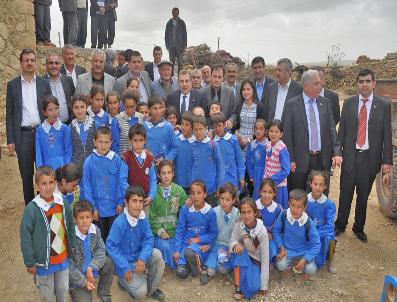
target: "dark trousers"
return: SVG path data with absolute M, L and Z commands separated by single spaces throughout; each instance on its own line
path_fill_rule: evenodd
M 108 44 L 108 47 L 112 47 L 110 46 L 114 43 L 115 33 L 115 20 L 114 16 L 113 11 L 110 11 L 109 13 L 105 15 L 105 30 L 106 40 L 106 44 Z
M 50 6 L 36 3 L 34 3 L 35 28 L 36 36 L 36 41 L 47 42 L 45 41 L 50 41 L 51 22 L 50 13 Z
M 360 152 L 356 151 L 355 163 L 352 171 L 347 171 L 342 168 L 340 180 L 340 193 L 337 219 L 335 222 L 335 226 L 342 231 L 347 227 L 354 191 L 356 189 L 356 202 L 354 223 L 352 228 L 354 232 L 363 232 L 366 219 L 366 214 L 368 197 L 371 191 L 372 186 L 376 176 L 369 173 L 369 151 Z
M 77 14 L 78 30 L 77 35 L 76 46 L 84 48 L 85 46 L 87 35 L 87 25 L 88 11 L 87 9 L 77 8 Z
M 107 217 L 100 217 L 99 219 L 96 223 L 99 228 L 100 229 L 102 238 L 105 243 L 110 231 L 112 225 L 114 221 L 117 217 L 117 215 L 113 216 Z
M 78 27 L 77 14 L 76 12 L 64 12 L 62 13 L 63 19 L 63 30 L 64 44 L 71 44 L 75 46 L 76 44 Z
M 105 42 L 105 15 L 101 15 L 97 14 L 95 16 L 91 16 L 91 48 L 96 48 L 97 46 L 97 41 L 98 43 L 98 48 L 102 48 Z
M 169 50 L 169 59 L 175 66 L 175 61 L 177 57 L 178 65 L 178 70 L 182 70 L 183 68 L 183 51 L 178 49 L 174 47 Z
M 21 131 L 21 137 L 20 146 L 17 153 L 19 169 L 22 181 L 23 190 L 25 205 L 32 201 L 35 196 L 33 181 L 34 172 L 35 154 L 35 130 L 29 131 Z

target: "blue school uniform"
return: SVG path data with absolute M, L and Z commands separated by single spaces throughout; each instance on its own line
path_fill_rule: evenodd
M 82 188 L 83 198 L 89 201 L 95 210 L 99 212 L 99 217 L 109 217 L 117 215 L 116 209 L 118 205 L 123 205 L 125 192 L 128 186 L 127 178 L 128 178 L 128 165 L 123 161 L 119 155 L 112 151 L 109 151 L 106 156 L 98 154 L 96 150 L 84 161 L 84 171 L 81 186 Z
M 71 162 L 73 153 L 72 137 L 70 128 L 57 119 L 53 125 L 49 125 L 47 118 L 37 129 L 36 134 L 36 149 L 35 153 L 36 159 L 36 167 L 38 168 L 42 166 L 47 165 L 55 169 Z
M 184 257 L 184 249 L 189 248 L 196 252 L 200 257 L 201 262 L 205 262 L 210 252 L 202 252 L 199 248 L 199 246 L 208 244 L 211 246 L 214 244 L 218 234 L 217 221 L 215 212 L 209 204 L 205 203 L 204 207 L 199 210 L 195 210 L 194 206 L 188 207 L 185 205 L 180 209 L 179 214 L 178 222 L 176 230 L 176 244 L 175 248 L 176 252 L 180 252 L 180 256 L 177 265 L 183 265 L 187 263 Z M 200 242 L 199 244 L 189 244 L 188 241 L 191 238 L 195 238 L 199 236 Z
M 231 271 L 233 268 L 232 261 L 230 261 L 230 256 L 228 250 L 229 241 L 234 227 L 235 223 L 239 217 L 239 213 L 237 207 L 232 207 L 232 211 L 228 214 L 226 214 L 220 205 L 214 208 L 216 216 L 217 222 L 218 234 L 217 239 L 214 246 L 210 249 L 208 257 L 205 263 L 206 266 L 215 270 L 221 266 L 226 271 Z
M 92 118 L 97 122 L 98 122 L 100 126 L 105 126 L 110 128 L 109 115 L 108 113 L 101 108 L 101 109 L 98 113 L 94 113 L 91 108 L 91 106 L 90 105 L 87 109 L 87 112 L 91 118 Z
M 174 160 L 177 152 L 176 140 L 173 127 L 168 121 L 164 120 L 160 121 L 158 124 L 154 125 L 150 120 L 146 120 L 144 123 L 147 132 L 146 135 L 147 141 L 146 145 L 155 158 L 155 160 L 162 158 L 169 160 Z
M 245 179 L 245 165 L 240 146 L 236 136 L 226 132 L 223 137 L 215 136 L 214 141 L 218 142 L 219 146 L 221 152 L 224 165 L 225 172 L 224 183 L 229 182 L 233 184 L 234 186 L 239 187 L 240 181 Z M 241 188 L 242 191 L 245 188 Z
M 193 144 L 193 163 L 191 173 L 190 183 L 195 180 L 202 180 L 206 185 L 207 191 L 209 195 L 213 193 L 219 189 L 224 183 L 225 172 L 224 167 L 223 160 L 218 143 L 210 140 L 207 136 L 204 140 L 200 141 L 196 140 Z
M 321 248 L 320 252 L 315 259 L 316 265 L 319 267 L 323 266 L 327 259 L 328 248 L 330 240 L 336 240 L 334 229 L 334 222 L 336 214 L 336 207 L 334 203 L 323 194 L 319 200 L 313 200 L 312 193 L 308 193 L 308 202 L 306 210 L 308 216 L 312 219 L 315 226 L 319 234 L 321 243 Z
M 138 259 L 147 263 L 152 254 L 154 246 L 154 238 L 148 221 L 143 210 L 137 219 L 131 216 L 126 208 L 124 208 L 124 213 L 118 216 L 115 221 L 114 221 L 106 242 L 106 248 L 107 252 L 112 259 L 114 264 L 116 274 L 121 278 L 123 278 L 125 273 L 134 270 L 135 263 Z
M 177 138 L 176 142 L 177 146 L 177 152 L 174 163 L 175 167 L 175 177 L 176 183 L 180 185 L 181 187 L 185 188 L 189 187 L 190 183 L 191 175 L 191 170 L 193 162 L 193 144 L 195 140 L 194 134 L 189 138 L 185 138 L 183 134 L 180 134 Z
M 259 192 L 260 184 L 262 180 L 264 175 L 266 156 L 266 148 L 267 138 L 262 141 L 254 140 L 249 144 L 247 145 L 246 152 L 246 165 L 249 178 L 254 180 L 254 188 L 252 198 L 255 200 L 259 198 Z

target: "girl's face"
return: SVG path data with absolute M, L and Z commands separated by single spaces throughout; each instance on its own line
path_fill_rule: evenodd
M 221 112 L 220 105 L 216 104 L 212 104 L 210 107 L 209 112 L 209 116 L 212 116 L 213 114 Z
M 275 197 L 275 193 L 273 189 L 270 185 L 266 184 L 261 188 L 260 193 L 260 200 L 263 206 L 267 207 L 268 205 L 269 207 Z
M 208 128 L 203 125 L 204 124 L 198 123 L 194 123 L 193 128 L 194 130 L 194 134 L 197 140 L 201 141 L 205 138 L 207 134 Z
M 76 189 L 79 183 L 80 179 L 75 180 L 70 182 L 68 182 L 64 179 L 62 179 L 60 183 L 60 187 L 59 188 L 62 193 L 73 193 Z
M 119 107 L 120 103 L 117 97 L 115 96 L 109 96 L 108 99 L 107 103 L 108 109 L 109 114 L 113 117 L 119 113 Z
M 268 134 L 270 140 L 273 144 L 276 143 L 282 138 L 283 134 L 277 126 L 273 126 L 269 129 Z
M 243 203 L 240 209 L 240 215 L 245 225 L 251 227 L 255 225 L 256 219 L 256 212 L 249 204 Z
M 171 123 L 173 127 L 175 127 L 177 123 L 177 118 L 176 114 L 172 114 L 174 113 L 170 114 L 167 117 L 168 122 L 170 122 Z
M 221 194 L 219 198 L 220 202 L 220 204 L 225 213 L 227 213 L 227 214 L 231 212 L 234 202 L 235 201 L 231 193 L 229 192 L 225 192 Z
M 134 99 L 125 99 L 124 102 L 124 110 L 127 116 L 131 117 L 132 116 L 135 114 L 136 107 L 136 103 Z
M 150 114 L 152 121 L 157 122 L 159 122 L 160 121 L 162 117 L 164 112 L 163 105 L 161 104 L 154 104 L 150 109 Z
M 260 140 L 264 139 L 265 138 L 267 133 L 266 132 L 266 128 L 264 124 L 259 122 L 255 124 L 255 137 Z
M 93 97 L 91 99 L 91 108 L 94 113 L 99 113 L 103 106 L 104 102 L 104 95 L 98 93 Z
M 326 188 L 326 185 L 324 177 L 320 175 L 315 175 L 310 183 L 310 185 L 312 192 L 312 197 L 317 200 L 321 197 L 323 193 Z
M 56 104 L 50 103 L 49 103 L 46 108 L 44 112 L 44 113 L 48 120 L 48 122 L 55 122 L 58 117 L 59 112 L 59 108 Z
M 172 168 L 168 165 L 166 165 L 162 167 L 159 174 L 160 178 L 161 184 L 163 187 L 169 187 L 171 184 L 172 180 L 174 176 L 174 172 Z
M 144 105 L 146 106 L 141 106 L 139 109 L 139 113 L 143 114 L 145 119 L 148 119 L 150 116 L 150 112 L 148 106 Z
M 193 132 L 192 126 L 191 123 L 185 120 L 182 120 L 181 123 L 181 131 L 183 135 L 187 138 L 191 137 Z
M 86 119 L 87 106 L 85 102 L 83 101 L 77 100 L 73 105 L 72 110 L 76 118 L 79 122 L 84 122 Z
M 130 86 L 129 84 L 128 89 L 138 89 L 139 91 L 139 82 L 135 80 L 133 80 L 130 82 Z
M 252 100 L 253 98 L 253 90 L 250 84 L 246 83 L 247 84 L 244 84 L 242 91 L 242 95 L 244 100 Z
M 190 190 L 190 197 L 195 208 L 196 209 L 201 209 L 205 204 L 205 199 L 207 196 L 207 194 L 200 185 L 192 184 Z

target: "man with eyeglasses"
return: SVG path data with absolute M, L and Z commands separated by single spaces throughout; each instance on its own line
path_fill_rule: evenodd
M 6 108 L 6 129 L 7 143 L 10 154 L 17 155 L 20 174 L 21 174 L 25 204 L 26 206 L 35 196 L 33 182 L 35 155 L 35 138 L 36 128 L 45 119 L 42 108 L 42 100 L 44 96 L 51 95 L 51 89 L 47 80 L 41 77 L 36 75 L 36 53 L 31 49 L 23 49 L 20 55 L 21 74 L 7 83 Z

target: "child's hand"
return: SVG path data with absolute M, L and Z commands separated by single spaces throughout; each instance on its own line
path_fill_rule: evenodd
M 143 274 L 145 270 L 145 262 L 141 260 L 137 260 L 137 262 L 135 264 L 135 272 L 138 274 Z
M 284 247 L 281 247 L 279 250 L 278 259 L 280 260 L 284 258 L 285 257 L 287 257 L 287 253 Z
M 160 238 L 164 240 L 166 240 L 170 238 L 168 234 L 169 233 L 163 232 L 160 234 Z
M 117 214 L 121 214 L 123 211 L 123 206 L 122 205 L 118 205 L 116 209 L 117 213 Z
M 95 289 L 95 285 L 87 280 L 85 285 L 84 287 L 87 291 L 91 291 Z
M 177 263 L 179 259 L 180 255 L 180 252 L 175 252 L 173 255 L 173 259 L 175 263 Z
M 300 272 L 304 270 L 306 263 L 306 261 L 303 257 L 302 260 L 301 258 L 295 266 L 294 265 L 295 270 L 299 271 Z
M 208 245 L 205 245 L 199 246 L 199 249 L 203 252 L 205 253 L 206 252 L 210 249 L 210 245 L 206 244 Z
M 176 124 L 174 127 L 174 130 L 178 130 L 181 131 L 181 125 Z
M 150 197 L 146 197 L 144 200 L 144 206 L 147 206 L 151 203 L 152 199 Z
M 233 250 L 237 255 L 241 255 L 243 252 L 243 246 L 239 243 L 238 243 L 234 246 Z
M 192 237 L 194 238 L 190 238 L 188 241 L 188 245 L 189 244 L 199 243 L 200 241 L 198 237 Z
M 95 282 L 92 269 L 91 267 L 88 267 L 86 273 L 86 275 L 87 281 L 93 285 L 95 284 Z
M 272 238 L 272 233 L 270 232 L 268 232 L 268 239 L 269 241 L 272 240 L 273 236 Z
M 99 221 L 99 214 L 97 210 L 95 210 L 93 216 L 93 220 L 95 221 Z
M 31 274 L 36 275 L 36 266 L 31 266 L 33 267 L 27 267 L 27 272 Z
M 186 207 L 189 208 L 193 205 L 192 201 L 190 197 L 189 196 L 185 202 Z
M 132 281 L 132 272 L 130 271 L 126 272 L 124 275 L 124 279 L 128 282 Z

